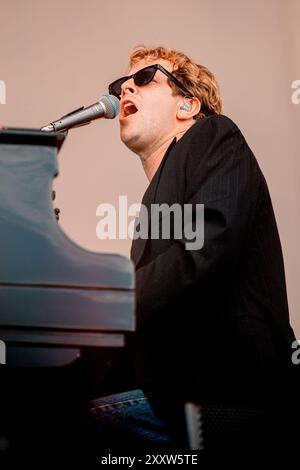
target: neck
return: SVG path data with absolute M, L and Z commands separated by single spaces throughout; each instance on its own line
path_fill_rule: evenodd
M 166 151 L 173 140 L 176 136 L 177 141 L 181 138 L 188 129 L 188 128 L 173 134 L 169 137 L 155 149 L 149 149 L 148 153 L 147 151 L 139 153 L 140 158 L 147 178 L 150 183 L 157 170 L 164 156 Z

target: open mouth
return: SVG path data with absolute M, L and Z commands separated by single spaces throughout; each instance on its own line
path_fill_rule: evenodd
M 125 103 L 125 105 L 123 107 L 123 113 L 122 113 L 124 117 L 128 117 L 130 115 L 135 114 L 138 110 L 136 106 L 132 103 L 128 102 L 129 103 Z

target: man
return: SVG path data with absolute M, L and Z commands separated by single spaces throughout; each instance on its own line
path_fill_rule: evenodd
M 120 134 L 125 145 L 139 156 L 149 183 L 142 202 L 149 212 L 149 237 L 133 240 L 131 255 L 136 269 L 136 301 L 137 331 L 131 344 L 140 390 L 96 400 L 90 413 L 103 440 L 111 433 L 116 443 L 139 444 L 143 447 L 160 447 L 184 446 L 184 403 L 192 401 L 208 408 L 216 405 L 222 409 L 250 406 L 261 410 L 283 401 L 289 386 L 286 380 L 290 366 L 291 346 L 294 336 L 289 320 L 282 252 L 271 201 L 265 180 L 256 160 L 237 126 L 223 115 L 219 89 L 213 74 L 206 68 L 193 62 L 184 54 L 161 47 L 150 49 L 139 47 L 131 55 L 128 75 L 112 83 L 108 90 L 121 99 Z M 175 237 L 151 239 L 151 208 L 152 204 L 179 204 L 183 209 L 188 203 L 192 209 L 192 225 L 197 224 L 197 204 L 204 204 L 204 245 L 196 249 L 186 249 L 185 229 L 180 239 Z

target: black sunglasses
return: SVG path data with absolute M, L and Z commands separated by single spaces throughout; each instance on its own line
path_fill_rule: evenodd
M 135 85 L 139 86 L 143 86 L 151 82 L 153 79 L 158 69 L 163 73 L 176 84 L 176 86 L 186 93 L 189 97 L 191 94 L 184 85 L 179 82 L 176 77 L 169 72 L 163 67 L 159 64 L 154 64 L 156 65 L 151 65 L 144 68 L 129 76 L 122 77 L 113 82 L 109 86 L 109 94 L 116 96 L 119 100 L 121 97 L 121 88 L 122 84 L 131 78 L 133 78 Z

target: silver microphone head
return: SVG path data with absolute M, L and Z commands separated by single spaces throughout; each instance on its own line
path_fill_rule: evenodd
M 119 113 L 120 109 L 120 102 L 118 98 L 117 98 L 113 95 L 105 95 L 100 98 L 99 103 L 103 106 L 105 115 L 104 113 L 105 118 L 112 119 L 116 117 Z
M 96 119 L 103 118 L 111 119 L 115 118 L 118 114 L 120 110 L 120 104 L 119 99 L 112 95 L 103 95 L 99 101 L 87 107 L 86 108 L 82 107 L 64 116 L 57 120 L 51 122 L 46 126 L 42 127 L 41 130 L 50 132 L 51 131 L 59 131 L 66 130 L 88 124 L 92 121 Z

